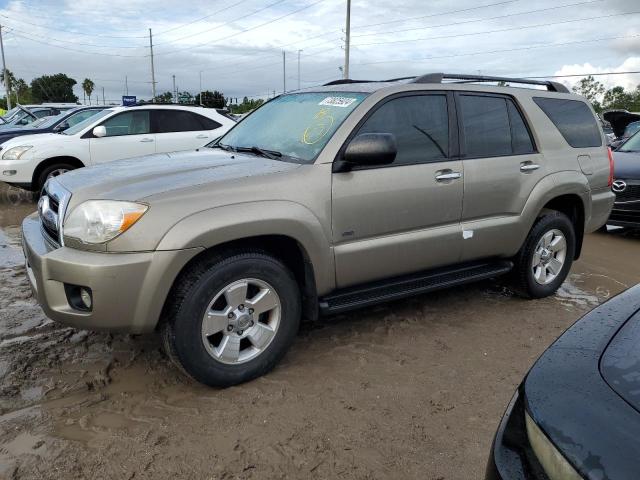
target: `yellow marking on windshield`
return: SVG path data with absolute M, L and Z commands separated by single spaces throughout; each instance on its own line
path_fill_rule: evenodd
M 302 138 L 302 142 L 308 145 L 313 145 L 322 139 L 330 130 L 334 122 L 334 118 L 327 108 L 323 108 L 316 113 L 313 118 L 314 119 L 314 123 L 305 129 Z

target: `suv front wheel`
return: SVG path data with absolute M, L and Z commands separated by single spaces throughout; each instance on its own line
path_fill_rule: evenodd
M 575 233 L 573 224 L 565 214 L 557 211 L 550 211 L 537 219 L 523 246 L 515 259 L 515 267 L 514 272 L 516 288 L 523 296 L 530 298 L 542 298 L 554 294 L 567 277 L 575 255 Z
M 194 266 L 179 281 L 168 318 L 163 329 L 163 339 L 168 356 L 186 373 L 198 381 L 211 386 L 226 387 L 253 379 L 270 371 L 284 355 L 292 343 L 298 330 L 301 313 L 301 302 L 298 286 L 292 273 L 276 258 L 262 252 L 242 252 L 224 257 L 214 256 L 206 258 Z

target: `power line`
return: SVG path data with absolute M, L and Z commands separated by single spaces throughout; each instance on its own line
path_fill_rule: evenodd
M 317 0 L 314 2 L 291 12 L 258 25 L 248 28 L 242 30 L 233 34 L 207 42 L 201 44 L 193 45 L 156 54 L 157 55 L 165 55 L 180 52 L 186 50 L 192 50 L 192 49 L 211 45 L 211 43 L 225 40 L 262 27 L 271 24 L 295 14 L 308 9 L 326 0 Z
M 19 32 L 20 34 L 33 36 L 34 37 L 46 39 L 46 40 L 75 45 L 86 46 L 100 48 L 117 48 L 140 49 L 145 47 L 143 46 L 138 46 L 126 45 L 122 46 L 108 45 L 104 45 L 71 41 L 72 40 L 66 40 L 58 39 L 46 36 L 31 32 L 26 32 L 9 25 L 12 32 Z
M 454 54 L 407 59 L 391 60 L 358 63 L 353 65 L 363 66 L 381 64 L 392 63 L 413 62 L 411 63 L 430 61 L 436 59 L 444 59 L 468 56 L 499 53 L 504 53 L 530 50 L 540 48 L 545 48 L 572 45 L 599 42 L 610 40 L 616 40 L 632 38 L 639 38 L 640 34 L 609 37 L 604 37 L 595 39 L 566 42 L 543 44 L 534 45 L 505 49 L 501 49 Z
M 18 34 L 14 31 L 13 34 L 17 37 L 25 39 L 40 44 L 74 52 L 98 56 L 120 57 L 123 58 L 142 58 L 148 55 L 131 55 L 119 54 L 100 52 L 95 52 L 78 49 L 50 43 L 40 40 L 32 38 L 26 35 Z
M 163 45 L 180 41 L 189 38 L 213 31 L 223 27 L 231 23 L 253 16 L 270 8 L 286 1 L 287 0 L 276 0 L 276 1 L 258 9 L 252 12 L 241 16 L 223 23 L 215 26 L 209 29 L 194 33 L 181 37 L 160 43 L 156 45 Z
M 587 0 L 581 2 L 556 6 L 502 15 L 478 19 L 470 20 L 420 27 L 379 32 L 375 32 L 358 34 L 353 35 L 353 37 L 360 37 L 373 36 L 383 34 L 391 34 L 428 29 L 448 27 L 466 24 L 475 23 L 500 19 L 543 12 L 563 8 L 595 3 L 605 1 L 603 0 Z
M 531 25 L 527 25 L 477 32 L 456 34 L 408 39 L 356 44 L 353 46 L 365 46 L 391 44 L 416 42 L 421 41 L 465 37 L 485 34 L 500 33 L 510 31 L 544 27 L 593 20 L 597 20 L 627 15 L 632 15 L 639 14 L 640 10 L 633 12 L 629 12 L 591 17 L 582 18 L 569 20 Z
M 240 0 L 240 1 L 216 11 L 213 13 L 199 18 L 181 25 L 164 30 L 155 35 L 162 35 L 166 33 L 180 29 L 198 22 L 217 15 L 234 7 L 246 2 L 247 0 Z
M 110 38 L 117 39 L 134 39 L 147 38 L 144 36 L 120 36 L 108 35 L 93 33 L 87 33 L 76 31 L 71 30 L 67 30 L 55 27 L 49 27 L 45 25 L 38 24 L 30 22 L 13 17 L 10 17 L 4 14 L 0 14 L 3 17 L 18 22 L 52 31 L 68 33 L 78 35 L 94 37 Z

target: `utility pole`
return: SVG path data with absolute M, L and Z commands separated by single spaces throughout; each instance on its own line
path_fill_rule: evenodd
M 11 108 L 11 101 L 10 97 L 11 93 L 11 89 L 10 82 L 8 76 L 8 71 L 6 66 L 4 50 L 2 35 L 2 27 L 0 24 L 0 47 L 2 59 L 3 73 L 3 77 L 6 91 L 7 101 L 7 109 L 10 110 Z
M 151 64 L 152 90 L 152 94 L 153 98 L 152 101 L 155 101 L 156 95 L 156 84 L 155 77 L 154 60 L 153 49 L 152 36 L 152 32 L 151 28 L 149 28 L 149 32 L 150 52 Z
M 297 62 L 298 60 L 297 68 L 298 66 L 298 90 L 302 89 L 301 88 L 301 79 L 300 60 L 302 50 L 299 49 L 297 53 L 298 55 Z
M 128 78 L 129 77 L 125 76 L 125 95 L 127 96 L 129 95 L 128 88 Z
M 106 105 L 105 96 L 105 92 L 104 87 L 102 87 L 102 91 L 103 105 Z
M 347 0 L 346 28 L 345 29 L 345 60 L 343 72 L 345 80 L 349 78 L 349 66 L 350 58 L 349 60 L 350 52 L 350 22 L 351 4 L 351 0 Z
M 172 75 L 173 83 L 173 93 L 174 103 L 178 103 L 177 100 L 177 95 L 175 79 L 175 75 Z
M 283 61 L 283 93 L 286 93 L 286 54 L 285 50 L 282 51 Z
M 202 89 L 202 71 L 199 71 L 199 91 L 200 93 L 199 98 L 199 102 L 200 106 L 203 106 Z

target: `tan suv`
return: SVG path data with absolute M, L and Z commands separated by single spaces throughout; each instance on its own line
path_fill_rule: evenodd
M 433 74 L 414 78 L 377 82 L 347 80 L 277 97 L 252 113 L 216 142 L 197 151 L 157 155 L 81 169 L 48 181 L 38 211 L 23 222 L 23 244 L 31 286 L 48 317 L 79 328 L 118 330 L 140 333 L 161 329 L 168 355 L 191 376 L 207 385 L 227 386 L 252 379 L 270 370 L 290 347 L 302 318 L 308 319 L 511 272 L 516 290 L 537 299 L 554 293 L 567 275 L 573 260 L 579 256 L 584 233 L 598 229 L 607 219 L 615 197 L 611 191 L 612 163 L 597 119 L 588 103 L 557 83 L 486 77 Z M 492 86 L 499 81 L 530 88 Z

